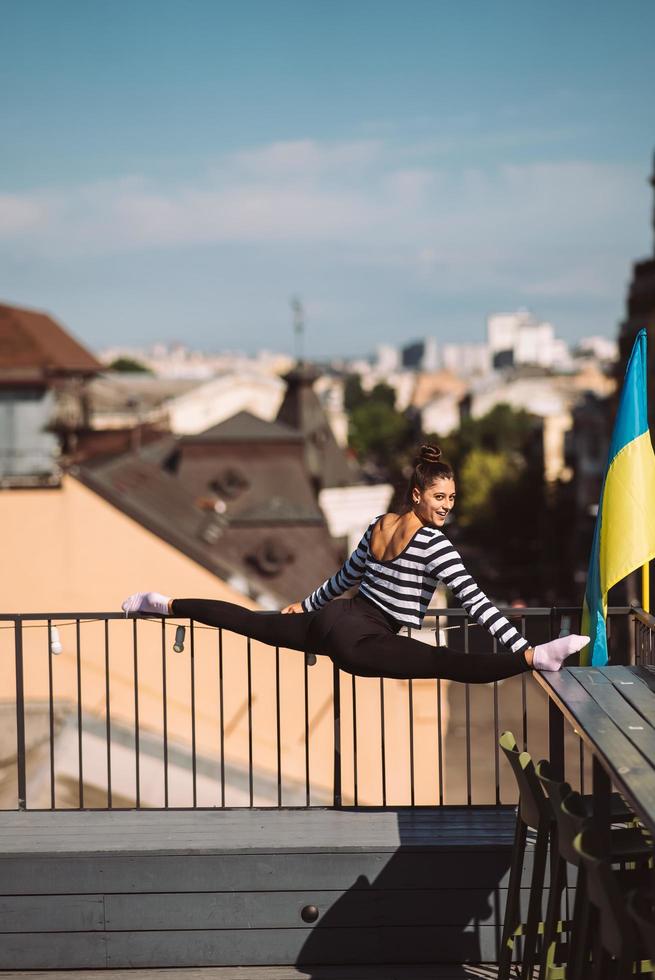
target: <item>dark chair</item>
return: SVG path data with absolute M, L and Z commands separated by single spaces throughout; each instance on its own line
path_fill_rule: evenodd
M 542 902 L 546 863 L 551 832 L 554 822 L 548 802 L 537 778 L 532 760 L 528 753 L 519 749 L 512 733 L 506 731 L 500 736 L 499 744 L 510 764 L 519 788 L 519 801 L 500 954 L 498 980 L 508 980 L 510 972 L 516 936 L 523 936 L 523 953 L 521 971 L 521 980 L 531 980 L 536 961 L 538 934 L 543 925 L 542 918 Z M 528 828 L 537 832 L 534 850 L 527 917 L 525 924 L 521 921 L 520 898 L 522 873 L 525 854 Z
M 570 785 L 553 777 L 551 765 L 545 760 L 541 760 L 536 767 L 536 775 L 549 803 L 554 824 L 551 829 L 549 897 L 543 931 L 540 965 L 540 977 L 546 980 L 553 977 L 555 963 L 565 963 L 567 959 L 568 949 L 557 943 L 557 939 L 566 925 L 560 921 L 562 899 L 567 883 L 567 861 L 561 850 L 559 840 L 560 836 L 559 821 L 561 804 L 571 791 Z
M 628 913 L 626 897 L 626 886 L 636 886 L 645 880 L 645 870 L 624 871 L 621 875 L 612 869 L 610 857 L 604 844 L 605 839 L 593 825 L 593 818 L 586 818 L 582 831 L 575 837 L 574 846 L 584 867 L 589 900 L 596 910 L 598 927 L 594 930 L 593 943 L 593 980 L 603 980 L 613 972 L 617 980 L 631 980 L 634 972 L 640 973 L 644 952 L 644 947 L 631 917 Z
M 583 829 L 592 811 L 592 799 L 571 790 L 569 784 L 552 778 L 552 768 L 543 760 L 537 767 L 537 776 L 547 795 L 555 818 L 556 830 L 551 836 L 551 889 L 544 929 L 544 939 L 541 962 L 542 969 L 550 969 L 554 961 L 567 963 L 567 978 L 580 977 L 585 970 L 590 948 L 590 911 L 587 899 L 585 873 L 574 845 L 574 839 Z M 637 828 L 617 827 L 610 834 L 611 862 L 623 866 L 630 862 L 636 862 L 643 866 L 647 865 L 651 851 L 649 843 Z M 572 919 L 567 925 L 567 946 L 556 948 L 555 943 L 562 895 L 566 884 L 566 863 L 578 869 Z M 630 812 L 621 798 L 617 794 L 612 816 L 622 819 Z
M 627 898 L 628 912 L 636 926 L 646 953 L 653 966 L 653 974 L 655 978 L 655 901 L 652 890 L 633 890 L 628 893 Z

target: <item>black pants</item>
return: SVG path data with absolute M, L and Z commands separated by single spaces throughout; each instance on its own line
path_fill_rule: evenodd
M 294 614 L 253 612 L 238 605 L 222 601 L 201 599 L 174 599 L 172 606 L 172 614 L 241 634 L 270 645 L 307 652 L 327 654 L 340 669 L 360 676 L 396 678 L 400 679 L 439 678 L 471 683 L 486 683 L 516 675 L 530 669 L 522 653 L 458 653 L 397 634 L 399 625 L 374 604 L 360 596 L 350 599 L 334 600 L 316 612 Z

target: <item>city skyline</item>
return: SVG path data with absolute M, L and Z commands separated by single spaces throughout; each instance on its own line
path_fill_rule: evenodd
M 1 106 L 6 146 L 0 184 L 0 301 L 47 310 L 95 350 L 110 343 L 144 346 L 158 340 L 179 340 L 201 349 L 293 350 L 290 297 L 300 295 L 306 310 L 306 354 L 316 358 L 358 356 L 382 343 L 401 344 L 429 335 L 441 342 L 479 339 L 489 313 L 527 306 L 571 344 L 586 335 L 616 336 L 632 262 L 652 252 L 649 186 L 654 135 L 643 126 L 637 108 L 651 88 L 648 45 L 655 19 L 653 5 L 636 1 L 627 11 L 607 2 L 594 6 L 594 20 L 560 1 L 542 10 L 510 1 L 476 7 L 474 20 L 445 4 L 253 2 L 241 4 L 147 2 L 110 8 L 65 0 L 56 4 L 3 0 L 3 18 L 12 41 L 2 68 Z
M 201 368 L 200 376 L 211 376 L 214 363 L 216 372 L 224 371 L 229 364 L 259 364 L 268 373 L 283 374 L 294 360 L 308 360 L 327 368 L 358 371 L 362 364 L 377 365 L 380 371 L 385 364 L 387 371 L 452 371 L 466 375 L 492 369 L 493 355 L 500 350 L 517 348 L 518 356 L 516 362 L 570 370 L 574 355 L 592 355 L 600 361 L 613 361 L 618 355 L 618 340 L 600 335 L 585 336 L 570 344 L 558 336 L 551 323 L 539 321 L 526 307 L 515 311 L 495 312 L 488 317 L 483 333 L 462 343 L 448 340 L 437 342 L 433 336 L 416 337 L 396 343 L 380 342 L 366 351 L 359 351 L 347 356 L 316 358 L 302 354 L 303 340 L 295 339 L 293 351 L 282 348 L 258 348 L 254 353 L 238 348 L 201 348 L 179 340 L 165 341 L 157 339 L 145 345 L 109 344 L 95 349 L 94 353 L 104 365 L 121 358 L 137 361 L 157 374 L 167 363 L 194 364 Z M 528 330 L 520 339 L 517 332 L 504 346 L 494 335 L 499 320 L 506 326 L 500 328 L 513 334 L 522 327 Z M 467 366 L 467 352 L 478 368 Z M 489 363 L 482 369 L 485 359 Z M 500 366 L 513 366 L 509 362 Z

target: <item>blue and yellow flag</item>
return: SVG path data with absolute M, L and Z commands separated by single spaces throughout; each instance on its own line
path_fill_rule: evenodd
M 607 594 L 610 588 L 630 573 L 647 563 L 655 556 L 655 460 L 648 427 L 647 408 L 647 347 L 646 332 L 643 328 L 637 335 L 626 371 L 608 457 L 608 463 L 601 493 L 593 540 L 584 602 L 581 633 L 590 635 L 591 641 L 581 655 L 581 662 L 602 667 L 608 660 L 606 637 Z

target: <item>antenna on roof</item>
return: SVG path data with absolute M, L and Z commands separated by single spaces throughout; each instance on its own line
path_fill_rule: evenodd
M 293 297 L 290 302 L 293 315 L 294 343 L 295 353 L 296 359 L 299 364 L 303 363 L 304 319 L 304 310 L 301 302 L 298 297 Z

